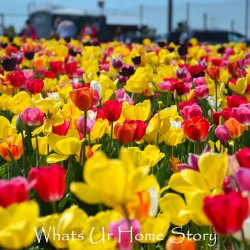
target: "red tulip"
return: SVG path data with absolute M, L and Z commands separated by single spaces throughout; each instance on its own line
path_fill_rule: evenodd
M 19 203 L 25 201 L 29 199 L 29 193 L 30 185 L 29 185 L 27 180 L 23 177 L 17 177 L 10 180 L 11 181 L 4 180 L 0 180 L 0 207 L 7 207 L 12 204 L 15 203 Z
M 203 141 L 207 139 L 209 128 L 210 125 L 208 120 L 202 117 L 198 116 L 195 116 L 191 118 L 184 121 L 181 126 L 184 132 L 190 140 L 199 141 Z
M 134 133 L 134 137 L 133 140 L 138 141 L 140 141 L 143 137 L 145 135 L 146 129 L 148 125 L 148 123 L 143 122 L 145 121 L 137 120 L 125 120 L 124 123 L 130 124 L 134 124 L 136 128 Z
M 240 166 L 248 168 L 250 168 L 250 148 L 246 147 L 241 149 L 237 152 L 236 153 L 236 157 L 238 161 Z
M 44 114 L 39 108 L 35 107 L 36 108 L 26 108 L 23 113 L 23 114 L 20 115 L 20 117 L 27 125 L 32 126 L 37 126 L 43 124 L 45 118 Z
M 66 172 L 64 168 L 58 164 L 53 164 L 50 166 L 45 166 L 38 168 L 32 168 L 30 172 L 29 173 L 29 178 L 30 182 L 33 182 L 34 188 L 38 193 L 41 199 L 46 202 L 51 202 L 58 201 L 63 198 L 66 188 Z
M 66 135 L 69 129 L 70 123 L 69 121 L 65 120 L 64 123 L 61 124 L 57 126 L 52 126 L 52 132 L 59 135 L 64 136 Z
M 44 71 L 43 74 L 44 78 L 48 78 L 53 79 L 57 76 L 56 75 L 54 72 L 50 71 Z
M 114 127 L 114 132 L 116 137 L 120 142 L 124 144 L 132 142 L 134 139 L 135 132 L 136 128 L 136 125 L 134 124 L 127 124 L 129 123 L 120 124 L 116 123 Z
M 240 230 L 241 230 L 243 222 L 248 216 L 248 199 L 242 197 L 241 193 L 235 192 L 230 192 L 229 194 L 223 195 L 219 195 L 212 197 L 206 197 L 204 200 L 204 204 L 203 208 L 204 212 L 211 222 L 212 222 L 216 232 L 225 235 L 231 234 Z
M 179 96 L 184 95 L 189 93 L 191 86 L 189 82 L 178 82 L 174 84 L 174 88 Z
M 62 61 L 51 61 L 50 64 L 50 68 L 52 72 L 57 73 L 61 72 L 63 64 Z
M 110 101 L 105 101 L 103 104 L 103 110 L 106 118 L 109 122 L 113 122 L 118 120 L 120 117 L 122 109 L 122 103 L 116 100 L 108 100 Z
M 68 62 L 70 63 L 65 63 L 65 69 L 66 73 L 71 75 L 77 72 L 77 63 L 75 62 Z
M 190 106 L 196 103 L 197 103 L 195 99 L 190 99 L 190 100 L 183 102 L 179 102 L 178 105 L 178 109 L 181 110 L 185 107 L 188 106 Z
M 92 88 L 84 88 L 86 87 L 82 88 L 76 89 L 70 92 L 70 97 L 75 106 L 82 111 L 86 111 L 85 112 L 91 109 L 92 109 L 93 105 L 94 97 L 94 92 Z
M 15 71 L 7 75 L 9 82 L 10 80 L 10 84 L 14 87 L 18 88 L 22 88 L 25 82 L 25 77 L 23 73 L 24 72 Z
M 43 80 L 39 79 L 33 79 L 29 81 L 26 85 L 27 91 L 33 94 L 37 94 L 42 92 L 44 85 L 44 84 Z
M 227 96 L 227 103 L 229 108 L 239 107 L 242 104 L 247 104 L 248 102 L 246 97 L 244 96 L 239 96 L 235 94 L 231 95 L 233 96 Z

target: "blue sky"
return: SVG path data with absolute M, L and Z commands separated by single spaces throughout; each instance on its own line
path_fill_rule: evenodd
M 188 1 L 190 3 L 189 18 L 189 23 L 192 28 L 204 28 L 204 14 L 206 11 L 208 16 L 206 24 L 207 28 L 216 29 L 229 29 L 233 28 L 241 33 L 245 33 L 245 13 L 244 9 L 245 5 L 245 0 L 211 0 L 207 1 L 201 0 L 173 0 L 174 4 L 173 26 L 176 27 L 178 22 L 186 20 L 187 13 L 186 9 Z M 105 14 L 121 16 L 125 19 L 134 18 L 139 24 L 140 20 L 139 12 L 140 5 L 143 5 L 143 23 L 151 26 L 157 29 L 158 33 L 165 33 L 167 29 L 167 4 L 168 0 L 104 0 L 105 4 Z M 67 7 L 96 10 L 99 11 L 97 5 L 98 0 L 50 0 L 52 1 L 44 0 L 0 0 L 1 4 L 1 8 L 0 13 L 4 13 L 4 22 L 6 26 L 13 24 L 17 32 L 19 32 L 23 26 L 27 16 L 28 9 L 35 5 L 42 4 L 48 2 L 61 5 Z

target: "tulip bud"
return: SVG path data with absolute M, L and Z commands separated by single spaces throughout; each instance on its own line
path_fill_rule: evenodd
M 215 130 L 215 134 L 218 138 L 223 144 L 226 144 L 230 138 L 230 137 L 227 127 L 224 125 L 219 125 Z

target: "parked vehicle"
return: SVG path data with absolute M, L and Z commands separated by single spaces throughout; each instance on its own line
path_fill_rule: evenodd
M 162 40 L 166 40 L 169 45 L 170 42 L 174 42 L 175 44 L 184 43 L 183 39 L 182 38 L 184 34 L 185 33 L 186 35 L 186 42 L 187 42 L 192 38 L 196 38 L 200 43 L 219 44 L 227 43 L 232 42 L 238 43 L 241 42 L 248 42 L 245 36 L 237 32 L 222 30 L 190 30 L 189 32 L 172 32 L 160 38 Z M 158 40 L 159 42 L 159 37 Z

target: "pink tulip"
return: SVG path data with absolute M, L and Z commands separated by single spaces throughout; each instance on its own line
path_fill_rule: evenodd
M 242 104 L 237 108 L 233 108 L 232 111 L 233 117 L 243 125 L 248 125 L 246 126 L 250 125 L 250 105 L 248 104 Z
M 226 143 L 229 141 L 230 137 L 227 127 L 224 125 L 219 125 L 215 130 L 215 134 L 220 141 L 225 144 Z
M 115 91 L 115 95 L 116 99 L 120 102 L 125 102 L 125 101 L 129 103 L 130 105 L 134 105 L 133 95 L 133 93 L 131 97 L 127 94 L 123 88 L 121 88 Z
M 195 104 L 189 106 L 187 106 L 183 108 L 180 112 L 181 115 L 184 120 L 192 118 L 194 116 L 202 116 L 202 111 L 199 105 Z
M 82 136 L 84 129 L 84 116 L 80 117 L 77 121 L 77 129 L 81 136 Z M 87 129 L 86 131 L 88 135 L 92 130 L 95 123 L 95 118 L 94 120 L 88 117 L 87 118 Z
M 36 108 L 26 108 L 23 113 L 23 114 L 20 115 L 22 120 L 28 125 L 31 126 L 37 126 L 43 124 L 45 118 L 44 114 L 39 108 L 35 107 Z
M 27 180 L 23 177 L 17 177 L 10 180 L 11 181 L 4 180 L 0 180 L 0 207 L 7 207 L 14 203 L 19 203 L 25 201 L 29 199 L 29 194 L 30 186 Z
M 139 222 L 135 219 L 130 220 L 130 226 L 129 228 L 128 222 L 126 218 L 123 219 L 117 222 L 110 223 L 109 228 L 109 232 L 112 236 L 112 237 L 117 239 L 118 242 L 117 245 L 120 250 L 132 250 L 132 244 L 135 239 L 136 235 L 138 235 L 140 231 L 141 227 Z
M 206 78 L 204 77 L 196 77 L 198 78 L 194 78 L 193 81 L 194 86 L 197 87 L 201 86 L 206 85 Z
M 207 98 L 209 93 L 209 89 L 207 85 L 199 85 L 201 86 L 197 86 L 194 91 L 197 96 L 201 99 Z

